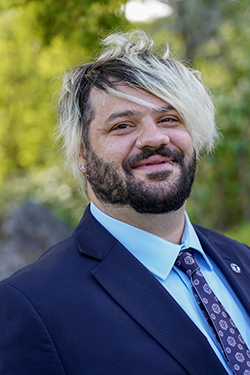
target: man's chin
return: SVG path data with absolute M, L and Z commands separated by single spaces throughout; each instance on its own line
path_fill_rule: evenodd
M 147 179 L 151 181 L 164 181 L 168 179 L 173 173 L 173 171 L 165 170 L 161 170 L 163 171 L 155 171 L 150 173 L 146 175 Z

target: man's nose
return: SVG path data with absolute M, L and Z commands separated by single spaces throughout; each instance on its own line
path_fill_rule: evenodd
M 145 121 L 143 125 L 141 126 L 141 130 L 136 141 L 136 145 L 138 149 L 149 148 L 157 148 L 161 146 L 165 146 L 169 144 L 170 142 L 169 136 L 167 135 L 167 131 L 165 127 L 164 132 L 158 125 L 158 124 L 151 120 L 147 120 L 149 121 Z

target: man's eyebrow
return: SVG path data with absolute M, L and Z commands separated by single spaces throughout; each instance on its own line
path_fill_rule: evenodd
M 141 114 L 139 111 L 136 111 L 126 110 L 124 111 L 116 112 L 111 114 L 105 121 L 105 124 L 107 124 L 112 121 L 117 119 L 118 118 L 124 118 L 128 117 L 137 116 Z M 156 113 L 158 112 L 162 113 L 174 110 L 176 111 L 174 107 L 170 105 L 166 105 L 168 106 L 159 107 L 155 107 L 154 110 Z
M 168 106 L 158 107 L 156 110 L 156 112 L 165 112 L 172 111 L 172 110 L 176 111 L 176 109 L 171 105 L 166 105 Z
M 135 111 L 127 110 L 124 111 L 112 113 L 105 121 L 105 124 L 109 123 L 109 122 L 114 120 L 118 118 L 123 118 L 139 115 L 139 112 Z

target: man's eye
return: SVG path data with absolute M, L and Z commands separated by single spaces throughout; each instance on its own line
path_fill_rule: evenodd
M 116 124 L 118 125 L 114 126 L 112 130 L 117 130 L 130 129 L 131 127 L 131 125 L 130 124 L 122 123 L 120 124 Z
M 163 118 L 159 121 L 162 122 L 175 122 L 179 120 L 176 118 L 170 117 L 166 117 L 164 118 Z
M 129 127 L 129 125 L 127 124 L 120 124 L 116 126 L 116 129 L 125 129 Z

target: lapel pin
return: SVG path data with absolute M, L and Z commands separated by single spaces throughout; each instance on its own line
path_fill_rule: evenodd
M 230 265 L 231 268 L 234 272 L 239 274 L 240 272 L 241 274 L 241 270 L 240 266 L 236 265 L 238 264 L 232 263 Z

